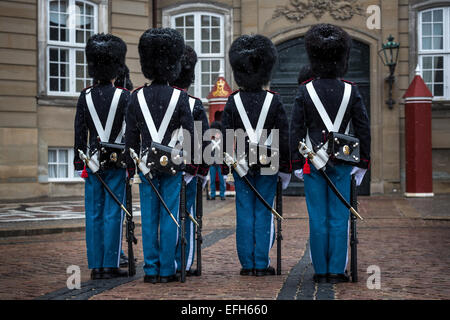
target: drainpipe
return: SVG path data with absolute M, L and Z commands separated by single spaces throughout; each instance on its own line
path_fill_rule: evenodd
M 152 26 L 153 28 L 157 28 L 157 0 L 152 0 Z

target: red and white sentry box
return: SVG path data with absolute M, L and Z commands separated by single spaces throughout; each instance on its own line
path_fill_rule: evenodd
M 405 136 L 406 158 L 406 188 L 405 197 L 430 197 L 434 196 L 433 192 L 432 169 L 432 151 L 431 108 L 433 96 L 422 78 L 418 67 L 416 70 L 416 74 L 412 82 L 403 97 L 405 100 Z

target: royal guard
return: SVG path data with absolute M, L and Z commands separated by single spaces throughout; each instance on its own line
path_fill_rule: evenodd
M 197 175 L 186 186 L 186 208 L 189 215 L 185 238 L 187 239 L 186 246 L 186 271 L 188 276 L 197 275 L 196 270 L 190 270 L 195 256 L 195 224 L 196 208 L 197 186 L 197 180 L 200 179 L 204 187 L 208 179 L 208 172 L 209 166 L 201 159 L 202 163 L 199 165 Z M 196 124 L 194 131 L 198 138 L 197 140 L 201 145 L 196 146 L 196 155 L 202 155 L 206 147 L 208 142 L 203 140 L 203 135 L 209 128 L 209 124 L 201 99 L 189 95 L 189 106 Z M 173 86 L 181 89 L 186 92 L 195 79 L 195 66 L 197 62 L 197 56 L 192 47 L 186 45 L 184 53 L 181 59 L 181 71 L 179 77 L 170 83 Z M 178 241 L 177 254 L 177 265 L 181 267 L 181 248 L 180 241 Z M 201 132 L 197 132 L 197 129 L 200 129 L 201 122 Z
M 357 185 L 360 184 L 369 165 L 370 155 L 370 126 L 367 112 L 357 86 L 351 82 L 341 79 L 347 71 L 351 39 L 347 33 L 339 27 L 328 24 L 320 24 L 312 27 L 305 36 L 305 43 L 313 77 L 300 85 L 298 94 L 295 100 L 290 127 L 291 133 L 292 167 L 296 176 L 304 180 L 306 201 L 309 217 L 311 257 L 315 271 L 314 281 L 335 283 L 348 281 L 349 277 L 346 273 L 349 219 L 349 210 L 328 185 L 326 177 L 335 185 L 347 202 L 350 200 L 350 191 L 351 175 L 355 174 Z M 360 157 L 352 156 L 357 163 L 353 166 L 336 160 L 340 157 L 339 152 L 331 155 L 328 146 L 329 138 L 333 132 L 347 135 L 351 133 L 360 141 L 344 149 L 342 153 L 349 153 L 353 147 L 360 149 Z M 300 142 L 316 155 L 321 155 L 323 167 L 317 168 L 298 151 Z
M 124 64 L 120 71 L 114 84 L 116 87 L 128 89 L 126 90 L 131 91 L 133 90 L 133 84 L 130 78 L 129 69 L 125 64 Z M 120 256 L 120 264 L 119 262 L 120 267 L 124 267 L 128 266 L 128 257 L 124 252 L 122 249 Z M 124 135 L 122 141 L 124 144 Z
M 221 164 L 213 163 L 210 167 L 209 171 L 210 177 L 210 196 L 207 200 L 215 200 L 216 196 L 216 174 L 219 179 L 219 193 L 221 200 L 226 200 L 225 196 L 227 175 L 222 175 Z M 223 127 L 221 121 L 214 121 L 210 124 L 212 129 L 216 129 L 215 134 L 211 138 L 211 152 L 214 159 L 218 158 L 222 158 L 220 154 L 223 150 L 222 137 Z
M 232 164 L 236 195 L 236 240 L 238 256 L 242 267 L 240 274 L 262 276 L 275 274 L 275 269 L 270 265 L 269 252 L 274 242 L 274 219 L 271 210 L 267 208 L 268 204 L 273 204 L 277 186 L 278 176 L 282 179 L 284 189 L 288 184 L 291 176 L 289 134 L 287 116 L 279 94 L 263 89 L 268 87 L 274 65 L 277 59 L 277 52 L 275 47 L 269 39 L 261 35 L 243 35 L 235 40 L 232 44 L 229 52 L 229 59 L 233 70 L 234 78 L 240 89 L 230 96 L 225 107 L 222 117 L 224 144 L 226 151 L 225 160 L 227 164 Z M 229 128 L 235 130 L 235 144 L 229 138 L 226 133 Z M 222 174 L 228 174 L 228 167 L 224 164 Z M 238 150 L 242 143 L 245 147 L 244 154 Z M 238 146 L 234 152 L 228 148 L 233 145 Z M 244 131 L 245 135 L 237 134 Z
M 126 109 L 129 98 L 129 93 L 126 89 L 115 87 L 114 83 L 125 63 L 125 57 L 127 49 L 126 44 L 119 38 L 110 34 L 96 34 L 89 38 L 85 50 L 89 74 L 94 80 L 93 86 L 87 88 L 82 91 L 78 100 L 74 126 L 75 132 L 75 151 L 74 166 L 85 180 L 86 240 L 88 263 L 92 279 L 101 279 L 124 276 L 128 273 L 119 269 L 119 261 L 121 250 L 122 223 L 123 219 L 120 204 L 115 201 L 115 197 L 121 201 L 124 199 L 126 171 L 124 158 L 119 157 L 124 153 L 120 149 L 108 148 L 109 153 L 105 154 L 106 149 L 101 145 L 120 143 L 123 137 Z M 91 164 L 86 168 L 84 161 L 89 158 Z
M 176 262 L 176 248 L 179 234 L 180 194 L 183 176 L 187 184 L 196 174 L 198 167 L 190 163 L 185 163 L 179 153 L 173 157 L 174 149 L 169 146 L 172 140 L 173 133 L 181 127 L 190 134 L 192 140 L 194 136 L 194 122 L 187 93 L 168 84 L 178 78 L 181 70 L 181 58 L 185 49 L 184 39 L 178 31 L 168 28 L 156 28 L 145 31 L 141 36 L 138 47 L 142 72 L 151 83 L 138 88 L 131 94 L 128 109 L 126 123 L 126 150 L 132 154 L 137 166 L 142 183 L 139 185 L 140 195 L 145 282 L 155 283 L 160 282 L 165 283 L 177 280 L 176 272 L 179 267 Z M 177 162 L 174 157 L 181 161 Z

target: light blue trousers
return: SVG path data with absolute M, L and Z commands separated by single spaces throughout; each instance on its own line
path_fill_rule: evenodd
M 311 165 L 311 174 L 304 174 L 305 193 L 308 212 L 309 216 L 310 238 L 310 246 L 312 261 L 316 274 L 324 274 L 329 273 L 340 274 L 344 273 L 347 263 L 348 235 L 349 221 L 349 211 L 328 186 L 325 180 L 315 168 Z M 350 201 L 350 185 L 351 179 L 350 174 L 352 167 L 345 165 L 336 165 L 332 167 L 327 166 L 326 173 L 347 201 Z
M 139 186 L 140 192 L 141 215 L 142 231 L 142 239 L 144 259 L 144 271 L 146 275 L 151 275 L 170 276 L 175 274 L 177 267 L 175 258 L 177 242 L 179 234 L 179 229 L 166 210 L 143 175 L 140 173 L 142 182 Z M 165 174 L 155 175 L 152 181 L 162 196 L 178 223 L 179 221 L 179 206 L 181 183 L 182 175 L 179 173 L 174 176 Z
M 85 181 L 85 205 L 86 227 L 86 241 L 88 264 L 89 269 L 98 268 L 115 268 L 119 266 L 121 247 L 123 214 L 120 207 L 109 194 L 95 175 L 87 168 L 88 176 Z M 109 170 L 99 171 L 99 175 L 115 194 L 117 198 L 125 203 L 125 197 L 126 173 L 125 169 L 107 169 Z
M 226 188 L 225 182 L 221 173 L 221 169 L 220 166 L 216 165 L 212 165 L 211 167 L 210 165 L 210 194 L 212 198 L 216 198 L 216 187 L 215 183 L 216 179 L 216 173 L 218 173 L 219 179 L 219 186 L 220 196 L 221 198 L 225 196 L 225 192 Z
M 265 269 L 270 265 L 269 252 L 274 242 L 275 236 L 274 220 L 272 214 L 255 195 L 254 193 L 240 177 L 233 171 L 235 183 L 236 199 L 236 239 L 237 251 L 240 262 L 243 269 Z M 277 182 L 277 175 L 264 175 L 256 174 L 252 176 L 248 174 L 247 177 L 251 183 L 268 203 L 273 206 L 276 192 Z

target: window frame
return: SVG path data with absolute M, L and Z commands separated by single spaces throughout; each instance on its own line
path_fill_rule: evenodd
M 50 2 L 55 0 L 46 0 L 46 10 L 48 18 L 46 22 L 46 57 L 45 61 L 46 67 L 46 94 L 50 96 L 62 96 L 73 97 L 78 96 L 80 92 L 76 91 L 76 51 L 80 50 L 84 50 L 86 43 L 76 43 L 76 29 L 75 25 L 76 13 L 74 10 L 76 2 L 81 2 L 93 6 L 93 20 L 94 24 L 93 31 L 94 34 L 98 32 L 99 15 L 98 13 L 99 9 L 97 3 L 86 0 L 66 0 L 68 3 L 68 27 L 69 41 L 62 41 L 50 40 Z M 68 81 L 69 91 L 54 91 L 50 90 L 50 82 L 51 78 L 50 73 L 50 55 L 49 53 L 51 48 L 56 49 L 57 47 L 60 51 L 62 49 L 68 51 L 68 66 L 69 64 Z M 87 63 L 84 67 L 87 68 Z M 87 80 L 88 78 L 83 78 Z
M 57 161 L 53 163 L 54 162 L 50 163 L 49 159 L 47 159 L 47 168 L 49 168 L 51 164 L 55 164 L 57 165 L 59 164 L 58 159 L 59 155 L 59 151 L 67 151 L 67 154 L 68 176 L 63 178 L 57 177 L 59 178 L 50 178 L 48 172 L 48 182 L 82 182 L 85 180 L 80 177 L 76 176 L 75 172 L 75 168 L 72 161 L 71 160 L 74 156 L 74 152 L 73 148 L 67 147 L 48 147 L 47 155 L 50 151 L 56 151 L 57 159 Z
M 201 69 L 202 61 L 220 60 L 220 66 L 217 73 L 218 75 L 225 70 L 225 35 L 226 31 L 224 27 L 225 25 L 225 16 L 222 14 L 200 10 L 196 11 L 188 11 L 176 14 L 170 16 L 170 27 L 176 29 L 177 29 L 176 23 L 176 19 L 181 17 L 192 16 L 194 17 L 194 49 L 197 55 L 198 60 L 195 69 L 195 78 L 194 82 L 191 86 L 193 89 L 193 95 L 202 99 L 202 101 L 206 101 L 206 96 L 202 97 L 202 90 L 204 86 L 202 83 L 202 75 L 203 73 Z M 202 29 L 201 20 L 202 16 L 206 16 L 219 18 L 220 44 L 220 53 L 202 53 L 202 34 L 201 36 Z M 209 86 L 211 90 L 214 85 L 214 81 L 212 81 Z M 209 74 L 215 73 L 217 72 L 209 72 Z M 186 28 L 185 23 L 183 28 Z
M 223 67 L 223 74 L 222 74 L 228 83 L 233 83 L 231 66 L 228 59 L 226 57 L 228 51 L 236 35 L 234 33 L 234 23 L 233 14 L 235 9 L 231 6 L 223 3 L 199 2 L 192 2 L 188 3 L 179 3 L 161 7 L 162 19 L 162 27 L 171 27 L 172 25 L 171 20 L 172 16 L 197 12 L 203 12 L 209 14 L 218 14 L 224 16 L 224 26 L 223 30 L 224 38 L 224 51 L 225 55 Z M 202 100 L 206 110 L 208 109 L 208 100 L 204 98 Z
M 50 0 L 37 0 L 38 22 L 37 29 L 38 47 L 38 84 L 37 101 L 38 105 L 73 107 L 76 105 L 76 100 L 79 94 L 76 90 L 76 81 L 70 92 L 66 92 L 50 91 L 49 82 L 49 58 L 48 53 L 49 51 L 48 46 L 59 47 L 67 47 L 67 43 L 52 41 L 49 42 L 50 19 L 49 14 Z M 107 0 L 79 0 L 83 2 L 94 6 L 95 13 L 94 24 L 95 26 L 94 33 L 106 33 L 110 32 L 109 15 L 109 10 L 110 2 Z M 71 48 L 84 51 L 85 44 L 78 44 Z M 76 0 L 72 0 L 74 4 Z M 76 71 L 76 67 L 72 66 Z
M 443 56 L 443 96 L 437 96 L 433 96 L 433 101 L 446 101 L 450 100 L 450 6 L 437 6 L 417 11 L 417 59 L 423 78 L 423 58 L 428 57 Z M 434 10 L 443 10 L 443 45 L 442 49 L 422 49 L 422 35 L 423 23 L 422 21 L 424 13 L 436 11 Z M 432 91 L 430 88 L 434 95 L 434 87 Z

